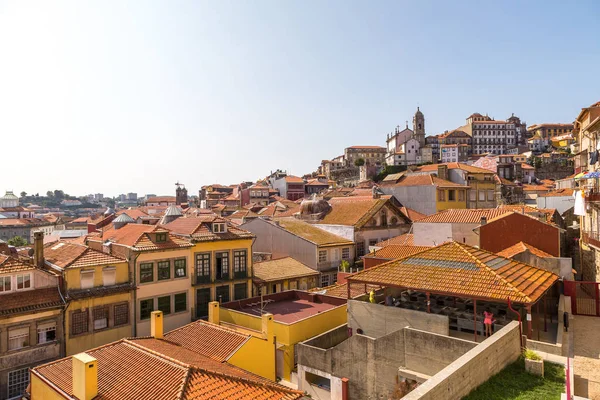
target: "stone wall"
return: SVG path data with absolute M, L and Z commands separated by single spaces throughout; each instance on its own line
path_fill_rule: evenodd
M 541 180 L 546 179 L 554 179 L 554 180 L 566 178 L 574 173 L 574 169 L 573 165 L 560 165 L 560 163 L 550 163 L 541 166 L 540 168 L 536 168 L 535 174 L 536 178 Z
M 519 322 L 513 321 L 489 338 L 466 353 L 439 372 L 423 384 L 403 398 L 403 400 L 456 400 L 461 399 L 508 365 L 517 360 L 521 353 Z
M 426 313 L 419 311 L 385 306 L 351 299 L 348 303 L 348 325 L 354 334 L 360 329 L 364 335 L 375 338 L 380 337 L 407 327 L 418 329 L 443 335 L 449 335 L 449 318 L 446 316 Z

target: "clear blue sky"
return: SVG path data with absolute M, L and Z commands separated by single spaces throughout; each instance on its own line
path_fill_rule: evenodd
M 226 184 L 259 179 L 278 167 L 299 175 L 313 171 L 323 159 L 338 156 L 348 145 L 383 145 L 387 133 L 411 118 L 418 104 L 425 115 L 428 135 L 459 127 L 472 112 L 488 113 L 499 119 L 514 113 L 529 123 L 571 122 L 582 108 L 600 99 L 600 1 L 524 1 L 258 1 L 109 1 L 33 2 L 0 0 L 0 124 L 3 172 L 0 176 L 0 189 L 43 193 L 49 189 L 62 189 L 70 194 L 135 192 L 165 194 L 174 191 L 174 183 L 179 179 L 194 193 L 201 185 L 217 182 Z

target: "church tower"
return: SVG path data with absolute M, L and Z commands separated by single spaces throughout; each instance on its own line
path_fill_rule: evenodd
M 419 142 L 421 147 L 425 147 L 425 120 L 423 114 L 418 107 L 416 112 L 413 118 L 413 129 L 415 137 Z

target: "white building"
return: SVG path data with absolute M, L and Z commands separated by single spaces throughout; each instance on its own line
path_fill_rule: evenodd
M 387 150 L 386 159 L 387 165 L 412 165 L 422 162 L 422 150 L 425 146 L 425 122 L 423 113 L 418 108 L 413 118 L 413 129 L 408 128 L 408 121 L 404 130 L 400 130 L 398 125 L 392 134 L 387 136 L 386 145 Z M 428 152 L 426 158 L 430 158 L 430 152 Z
M 0 208 L 7 208 L 18 207 L 19 203 L 19 198 L 15 195 L 14 195 L 13 191 L 6 191 L 5 195 L 1 197 L 0 198 Z
M 517 147 L 526 131 L 526 125 L 513 115 L 505 121 L 495 120 L 488 116 L 484 116 L 476 112 L 467 118 L 467 125 L 461 129 L 472 135 L 472 140 L 473 152 L 476 154 L 490 153 L 495 154 L 505 154 L 506 150 Z

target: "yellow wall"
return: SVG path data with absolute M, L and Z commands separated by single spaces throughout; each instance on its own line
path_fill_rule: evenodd
M 340 325 L 347 323 L 347 316 L 346 305 L 344 305 L 312 316 L 292 324 L 286 324 L 275 321 L 274 326 L 277 343 L 284 352 L 284 358 L 283 379 L 290 380 L 290 375 L 294 368 L 294 345 L 298 343 L 323 333 Z M 220 308 L 220 321 L 237 325 L 260 332 L 262 327 L 262 322 L 259 317 L 237 311 Z
M 133 292 L 128 292 L 109 296 L 71 301 L 66 309 L 65 316 L 66 321 L 65 325 L 66 351 L 67 356 L 75 354 L 127 337 L 133 336 L 132 325 L 132 304 Z M 129 302 L 130 311 L 130 323 L 122 326 L 96 331 L 93 330 L 93 322 L 87 334 L 78 335 L 74 337 L 70 337 L 71 325 L 71 317 L 70 312 L 87 308 L 89 312 L 89 318 L 93 320 L 92 307 L 123 302 Z
M 103 266 L 97 266 L 81 268 L 67 268 L 64 272 L 64 276 L 66 283 L 67 290 L 75 290 L 81 288 L 81 270 L 89 270 L 94 269 L 94 287 L 103 286 L 103 276 L 102 272 L 104 267 L 108 267 L 105 265 Z M 111 264 L 110 266 L 116 268 L 116 276 L 115 284 L 119 284 L 129 282 L 129 274 L 128 263 L 124 261 L 121 263 Z
M 36 400 L 40 399 L 47 400 L 64 400 L 65 398 L 59 394 L 38 377 L 34 374 L 30 374 L 30 388 L 31 396 L 32 400 Z
M 436 193 L 436 205 L 437 211 L 440 211 L 448 209 L 467 209 L 467 198 L 468 194 L 466 189 L 458 189 L 437 188 Z M 453 201 L 448 200 L 449 198 L 449 191 L 454 189 L 455 193 L 455 200 Z M 444 200 L 440 200 L 440 195 L 439 191 L 444 190 Z M 463 193 L 463 200 L 459 201 L 459 193 L 461 190 Z
M 276 380 L 275 361 L 275 345 L 266 339 L 251 337 L 248 341 L 237 350 L 227 361 L 232 364 L 253 373 L 274 381 Z

